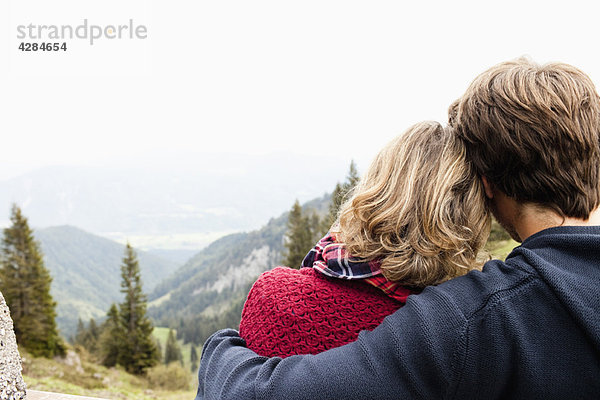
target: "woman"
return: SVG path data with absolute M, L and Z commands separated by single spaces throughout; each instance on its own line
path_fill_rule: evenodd
M 245 339 L 249 348 L 262 355 L 285 357 L 296 354 L 313 354 L 354 341 L 361 330 L 371 330 L 404 304 L 410 294 L 417 293 L 429 285 L 435 285 L 481 266 L 483 262 L 480 252 L 489 235 L 490 221 L 482 185 L 465 157 L 465 149 L 449 129 L 435 122 L 424 122 L 415 125 L 389 143 L 376 157 L 349 200 L 341 208 L 338 221 L 330 231 L 307 255 L 300 270 L 278 267 L 261 275 L 251 289 L 242 313 L 240 336 Z

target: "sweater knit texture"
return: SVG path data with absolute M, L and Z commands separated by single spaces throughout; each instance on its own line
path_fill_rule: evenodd
M 278 267 L 262 274 L 253 286 L 245 304 L 240 325 L 240 334 L 246 341 L 248 347 L 260 355 L 284 357 L 297 354 L 317 354 L 328 349 L 340 346 L 355 340 L 361 330 L 373 330 L 388 315 L 396 311 L 403 303 L 393 299 L 377 288 L 362 281 L 352 281 L 330 278 L 311 268 L 304 268 L 297 270 L 285 267 Z

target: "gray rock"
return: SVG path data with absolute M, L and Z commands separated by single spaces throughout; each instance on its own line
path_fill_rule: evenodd
M 0 294 L 0 400 L 18 400 L 26 398 L 26 387 L 21 374 L 22 368 L 20 355 L 18 351 L 17 344 L 9 309 L 1 292 Z

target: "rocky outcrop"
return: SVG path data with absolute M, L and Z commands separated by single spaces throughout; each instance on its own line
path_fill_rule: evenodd
M 0 292 L 0 400 L 18 400 L 26 398 L 26 387 L 21 374 L 22 368 L 20 355 L 18 351 L 17 344 L 10 312 L 4 298 Z

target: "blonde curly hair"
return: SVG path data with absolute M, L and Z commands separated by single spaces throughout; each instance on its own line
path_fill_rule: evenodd
M 481 250 L 489 234 L 491 222 L 482 185 L 470 163 L 466 160 L 464 146 L 449 129 L 436 122 L 422 122 L 411 127 L 403 134 L 393 140 L 378 154 L 350 197 L 340 208 L 337 236 L 354 258 L 365 260 L 378 259 L 381 263 L 382 273 L 388 280 L 400 282 L 405 285 L 418 288 L 437 284 L 481 266 L 483 259 Z

